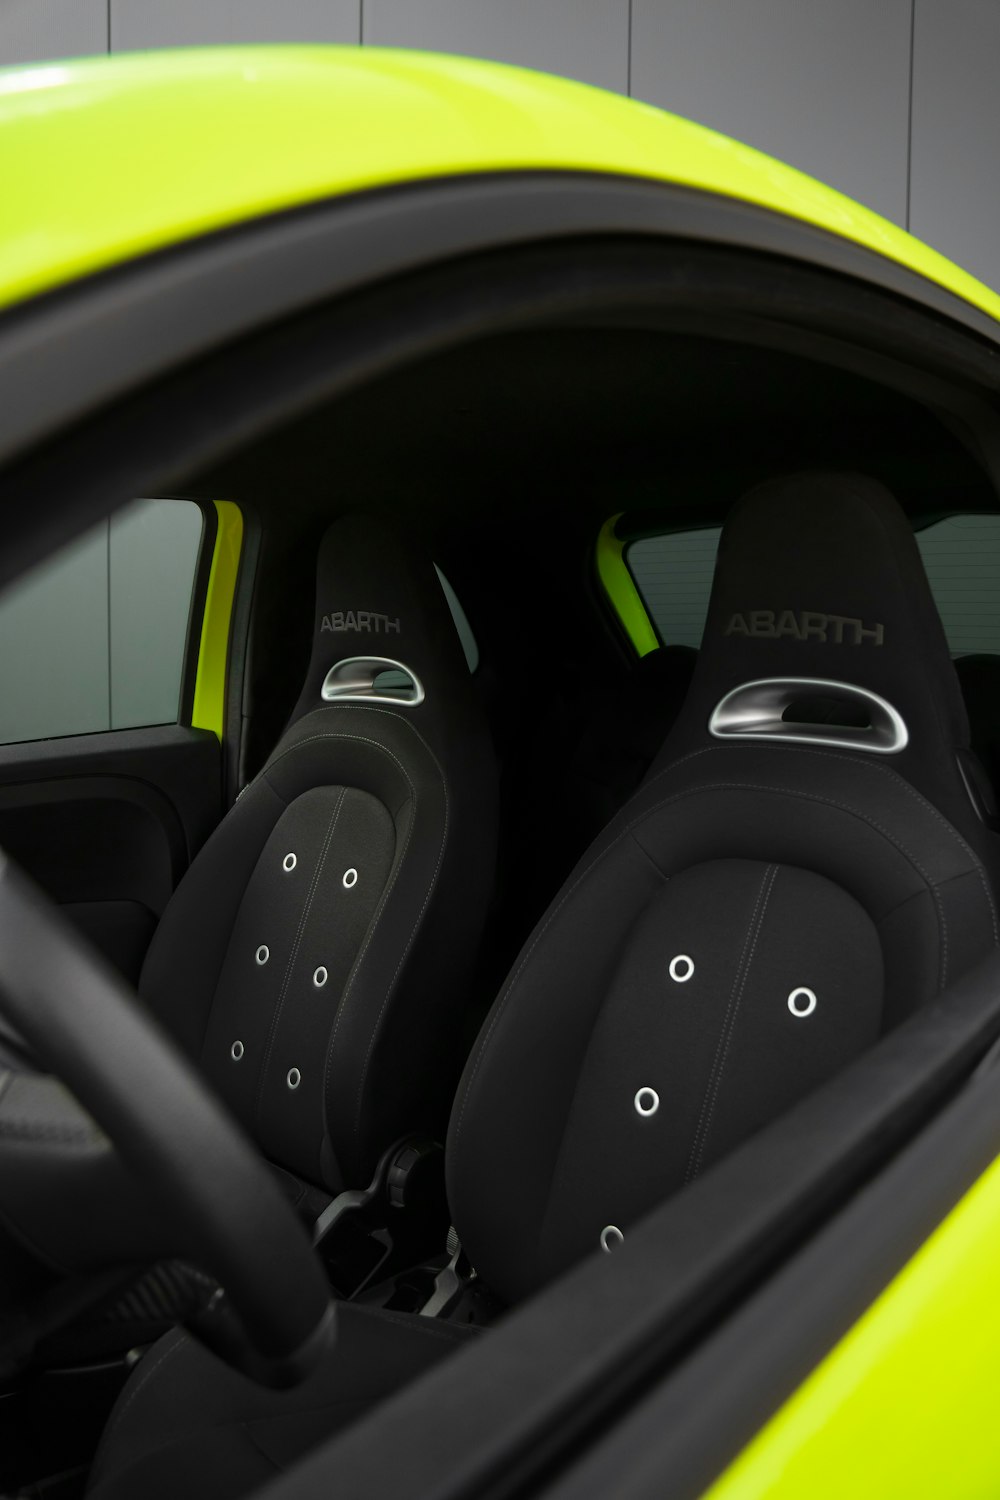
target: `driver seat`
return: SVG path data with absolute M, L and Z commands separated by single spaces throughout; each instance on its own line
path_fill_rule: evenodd
M 143 968 L 138 991 L 273 1163 L 287 1172 L 290 1189 L 312 1186 L 333 1193 L 367 1186 L 382 1152 L 404 1134 L 442 1135 L 461 1059 L 462 1010 L 493 883 L 497 777 L 480 702 L 448 604 L 430 558 L 386 521 L 349 513 L 329 526 L 318 549 L 311 657 L 300 696 L 277 746 L 192 865 L 164 913 Z
M 684 708 L 644 783 L 588 850 L 526 944 L 466 1066 L 447 1135 L 449 1199 L 456 1229 L 481 1278 L 507 1304 L 522 1300 L 588 1253 L 614 1252 L 636 1221 L 960 979 L 999 944 L 989 865 L 995 849 L 974 805 L 966 716 L 952 663 L 910 527 L 887 490 L 862 476 L 811 473 L 767 483 L 736 505 L 724 529 L 702 651 Z M 300 1388 L 279 1394 L 225 1368 L 184 1333 L 172 1333 L 145 1358 L 122 1392 L 94 1466 L 90 1499 L 237 1500 L 477 1333 L 427 1318 L 338 1303 L 335 1346 Z

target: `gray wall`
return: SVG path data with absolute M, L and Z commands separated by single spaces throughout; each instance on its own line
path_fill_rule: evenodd
M 993 165 L 1000 149 L 1000 0 L 0 0 L 0 64 L 110 50 L 217 42 L 307 40 L 427 48 L 486 56 L 545 69 L 634 95 L 738 137 L 825 180 L 906 227 L 1000 290 L 1000 195 L 995 191 Z
M 144 500 L 119 513 L 0 595 L 0 743 L 168 722 L 176 720 L 193 580 L 202 536 L 201 511 L 188 501 Z
M 905 223 L 908 143 L 911 0 L 666 0 L 632 0 L 632 93 L 760 148 L 833 185 L 898 222 Z
M 997 180 L 997 163 L 1000 159 L 1000 3 L 996 0 L 916 0 L 914 35 L 912 120 L 912 164 L 910 180 L 910 226 L 912 231 L 989 284 L 1000 290 L 1000 185 Z
M 0 0 L 0 65 L 23 63 L 35 60 L 100 53 L 108 51 L 108 0 Z
M 627 93 L 629 85 L 629 0 L 363 0 L 363 41 L 370 45 L 412 47 L 488 57 L 573 77 L 609 89 Z
M 116 51 L 155 47 L 203 45 L 233 42 L 300 42 L 357 43 L 360 39 L 359 0 L 110 0 L 110 49 Z

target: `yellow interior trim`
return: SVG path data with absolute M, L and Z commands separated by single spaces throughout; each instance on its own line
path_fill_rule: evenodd
M 636 652 L 641 657 L 658 649 L 660 643 L 624 558 L 624 545 L 615 532 L 615 526 L 620 517 L 621 512 L 608 520 L 599 533 L 596 549 L 596 567 L 602 587 Z
M 215 501 L 217 532 L 204 608 L 192 714 L 192 727 L 212 730 L 222 742 L 224 733 L 228 655 L 231 618 L 243 541 L 243 520 L 239 507 L 231 501 Z

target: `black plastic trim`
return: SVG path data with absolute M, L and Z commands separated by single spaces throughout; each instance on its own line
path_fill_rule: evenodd
M 243 544 L 231 618 L 227 675 L 226 710 L 223 749 L 223 806 L 228 810 L 250 777 L 244 774 L 246 737 L 250 715 L 250 630 L 262 541 L 262 529 L 259 517 L 247 507 L 243 507 Z
M 178 707 L 178 721 L 182 726 L 190 727 L 196 686 L 197 672 L 208 587 L 218 534 L 218 516 L 214 505 L 204 501 L 194 501 L 201 513 L 203 529 L 193 583 L 184 646 L 181 689 Z
M 213 733 L 174 724 L 97 732 L 93 734 L 0 745 L 0 791 L 5 807 L 35 801 L 45 783 L 57 783 L 66 797 L 85 794 L 94 777 L 103 778 L 110 796 L 119 785 L 125 798 L 140 796 L 163 799 L 184 832 L 180 848 L 170 826 L 163 825 L 180 876 L 219 819 L 218 744 Z
M 1000 335 L 996 322 L 958 297 L 884 256 L 798 220 L 734 199 L 650 181 L 609 175 L 536 171 L 487 174 L 434 180 L 343 196 L 289 212 L 272 215 L 159 252 L 20 305 L 0 317 L 0 461 L 124 393 L 251 330 L 299 312 L 311 304 L 449 259 L 506 247 L 592 236 L 643 236 L 680 238 L 768 253 L 851 277 L 891 293 L 972 332 L 996 350 Z
M 1000 387 L 1000 351 L 926 314 L 858 285 L 782 262 L 713 247 L 603 238 L 470 258 L 360 292 L 248 338 L 138 390 L 5 470 L 0 516 L 5 526 L 5 545 L 0 558 L 0 584 L 137 493 L 183 491 L 182 476 L 320 403 L 410 361 L 496 331 L 607 318 L 711 326 L 710 333 L 766 340 L 772 331 L 818 341 L 824 358 L 834 329 L 839 351 L 876 366 L 875 378 L 891 379 L 900 369 L 911 387 L 926 381 L 928 403 L 952 399 L 969 441 L 1000 474 L 1000 453 L 985 419 L 979 421 L 973 389 Z
M 588 1500 L 613 1493 L 617 1500 L 694 1500 L 727 1467 L 853 1325 L 997 1157 L 1000 1146 L 1000 1097 L 995 1072 L 982 1072 L 875 1182 L 862 1189 L 841 1214 L 688 1360 L 557 1483 L 539 1490 L 550 1500 Z

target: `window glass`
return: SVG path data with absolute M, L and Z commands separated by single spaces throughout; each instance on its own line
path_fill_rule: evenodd
M 706 617 L 721 528 L 706 528 L 640 539 L 629 544 L 624 556 L 648 613 L 664 643 L 700 647 Z
M 1000 654 L 1000 515 L 967 515 L 950 517 L 918 532 L 916 538 L 953 656 L 980 652 Z
M 475 673 L 479 664 L 479 652 L 478 645 L 464 610 L 454 590 L 443 572 L 435 564 L 435 569 L 455 624 L 463 649 L 470 673 Z
M 0 595 L 0 743 L 88 733 L 177 721 L 191 601 L 203 530 L 202 512 L 193 502 L 172 500 L 141 500 L 99 525 Z

